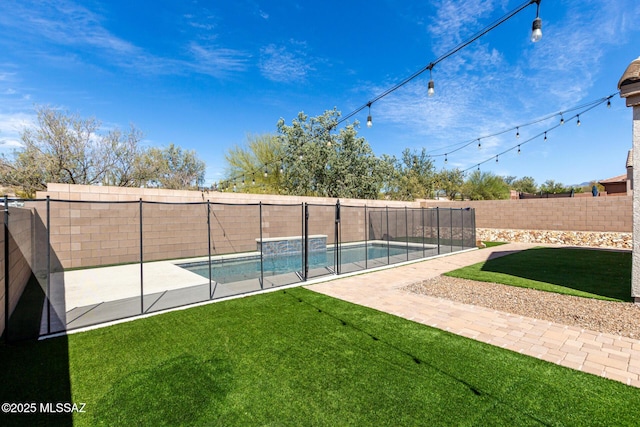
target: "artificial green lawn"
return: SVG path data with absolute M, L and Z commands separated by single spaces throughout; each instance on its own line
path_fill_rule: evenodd
M 637 425 L 640 390 L 620 383 L 569 369 L 315 293 L 300 287 L 178 311 L 65 337 L 0 347 L 0 362 L 4 372 L 0 388 L 1 402 L 63 402 L 86 403 L 86 413 L 48 418 L 60 425 L 164 425 L 326 425 L 330 426 L 503 425 Z M 0 425 L 34 425 L 43 419 L 16 415 L 0 421 Z
M 504 284 L 584 297 L 618 301 L 631 301 L 631 252 L 567 248 L 534 248 L 502 257 L 496 258 L 446 273 L 449 276 L 473 280 Z

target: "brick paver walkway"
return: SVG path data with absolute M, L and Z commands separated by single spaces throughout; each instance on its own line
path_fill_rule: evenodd
M 628 338 L 511 314 L 486 308 L 408 292 L 400 289 L 406 285 L 434 277 L 448 271 L 532 247 L 533 245 L 512 243 L 507 245 L 467 252 L 317 284 L 308 286 L 312 290 L 361 305 L 380 310 L 456 334 L 518 352 L 564 366 L 619 381 L 640 388 L 640 341 Z

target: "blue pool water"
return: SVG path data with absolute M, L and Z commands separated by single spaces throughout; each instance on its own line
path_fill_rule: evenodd
M 251 257 L 227 260 L 217 260 L 212 262 L 211 271 L 213 280 L 219 283 L 228 283 L 259 278 L 261 271 L 260 257 Z M 341 265 L 382 258 L 386 260 L 387 256 L 403 255 L 407 253 L 407 247 L 395 246 L 390 246 L 388 251 L 386 245 L 374 245 L 370 244 L 365 249 L 365 245 L 342 247 L 340 253 L 340 259 Z M 264 276 L 269 276 L 302 271 L 302 256 L 298 254 L 281 256 L 263 257 Z M 334 257 L 335 253 L 334 247 L 327 247 L 326 252 L 309 252 L 309 269 L 327 267 L 333 270 L 335 263 Z M 181 265 L 183 268 L 207 278 L 209 277 L 208 266 L 207 262 L 196 264 Z

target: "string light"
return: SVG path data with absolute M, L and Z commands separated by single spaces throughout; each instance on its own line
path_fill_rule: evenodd
M 429 67 L 430 79 L 428 83 L 428 96 L 431 97 L 434 95 L 435 91 L 434 86 L 434 82 L 432 78 L 432 72 L 433 64 L 430 64 Z
M 284 171 L 284 160 L 281 160 L 281 165 L 279 171 L 281 175 Z
M 516 138 L 519 138 L 520 136 L 519 131 L 519 127 L 517 127 L 516 130 L 517 130 L 516 134 Z
M 607 104 L 607 108 L 611 108 L 611 103 L 610 99 L 608 99 Z
M 267 178 L 268 176 L 268 170 L 266 164 L 265 166 L 264 173 L 264 177 Z
M 242 186 L 245 186 L 245 178 L 243 174 L 242 181 Z
M 255 174 L 252 174 L 252 185 L 255 185 Z
M 535 43 L 542 39 L 542 22 L 540 18 L 539 19 L 539 14 L 540 0 L 532 0 L 537 3 L 536 17 L 533 22 L 532 24 L 531 41 Z
M 564 122 L 564 118 L 561 112 L 561 117 L 560 124 L 563 125 L 564 125 L 565 121 Z
M 448 162 L 447 154 L 445 154 L 445 156 L 444 163 L 447 164 Z
M 496 28 L 535 2 L 537 5 L 536 19 L 540 26 L 538 34 L 541 36 L 541 21 L 539 17 L 539 10 L 540 0 L 527 0 L 515 9 L 495 21 L 477 33 L 467 40 L 461 43 L 439 57 L 428 65 L 417 71 L 394 86 L 390 88 L 373 98 L 365 104 L 345 116 L 337 122 L 337 126 L 341 124 L 357 114 L 364 109 L 412 81 L 426 71 L 429 70 L 430 74 L 430 78 L 428 86 L 428 95 L 431 96 L 435 93 L 433 81 L 431 77 L 431 71 L 435 65 L 453 55 Z M 535 25 L 538 26 L 537 22 Z
M 370 110 L 371 104 L 370 102 L 368 105 L 369 109 L 369 113 L 368 115 L 366 124 L 368 128 L 371 128 L 372 126 L 372 118 Z
M 478 137 L 478 149 L 481 149 L 481 147 L 482 149 L 480 140 Z
M 480 165 L 489 161 L 495 158 L 497 164 L 499 160 L 499 156 L 513 150 L 517 149 L 517 153 L 520 154 L 522 150 L 521 149 L 521 145 L 528 143 L 541 136 L 543 136 L 545 142 L 548 140 L 548 132 L 560 126 L 564 121 L 563 119 L 562 122 L 536 135 L 531 138 L 501 152 L 477 164 Z M 597 106 L 605 103 L 605 101 L 609 101 L 611 97 L 615 96 L 615 94 L 606 97 L 601 99 L 596 102 L 589 103 L 585 108 L 578 112 L 575 116 L 568 118 L 568 120 L 575 118 L 577 119 L 577 125 L 580 126 L 580 116 L 589 111 L 597 107 Z M 476 167 L 472 166 L 471 168 L 465 169 L 460 172 L 464 173 Z M 447 153 L 450 154 L 451 152 Z

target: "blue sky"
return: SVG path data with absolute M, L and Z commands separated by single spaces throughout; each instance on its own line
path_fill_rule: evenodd
M 131 122 L 144 132 L 146 146 L 165 146 L 172 143 L 194 150 L 207 164 L 207 184 L 224 177 L 224 155 L 230 147 L 245 144 L 247 134 L 275 133 L 278 118 L 290 123 L 300 110 L 313 117 L 335 107 L 346 115 L 431 62 L 524 2 L 519 0 L 442 0 L 417 2 L 390 0 L 305 2 L 284 0 L 190 1 L 1 0 L 0 13 L 0 153 L 9 153 L 19 146 L 20 131 L 35 120 L 35 105 L 47 105 L 101 120 L 105 129 L 116 127 L 126 130 Z M 362 123 L 358 134 L 366 138 L 377 155 L 399 155 L 403 149 L 426 149 L 435 155 L 453 150 L 450 146 L 519 126 L 615 93 L 618 81 L 628 64 L 640 55 L 640 3 L 636 0 L 541 0 L 543 39 L 534 45 L 529 39 L 536 8 L 533 4 L 483 38 L 433 67 L 436 96 L 427 97 L 428 72 L 372 105 L 373 128 L 366 128 L 367 109 L 353 117 Z M 435 157 L 436 168 L 471 168 L 488 159 L 480 169 L 502 175 L 533 176 L 539 184 L 550 178 L 568 184 L 623 175 L 627 151 L 631 146 L 631 111 L 616 94 L 609 110 L 604 104 L 580 116 L 579 128 L 575 119 L 548 132 L 547 143 L 540 137 L 524 144 L 530 138 L 558 124 L 560 115 L 519 129 L 520 139 L 515 131 L 483 140 L 480 151 L 475 143 L 446 157 Z M 515 149 L 494 160 L 496 154 L 521 143 L 521 155 Z

